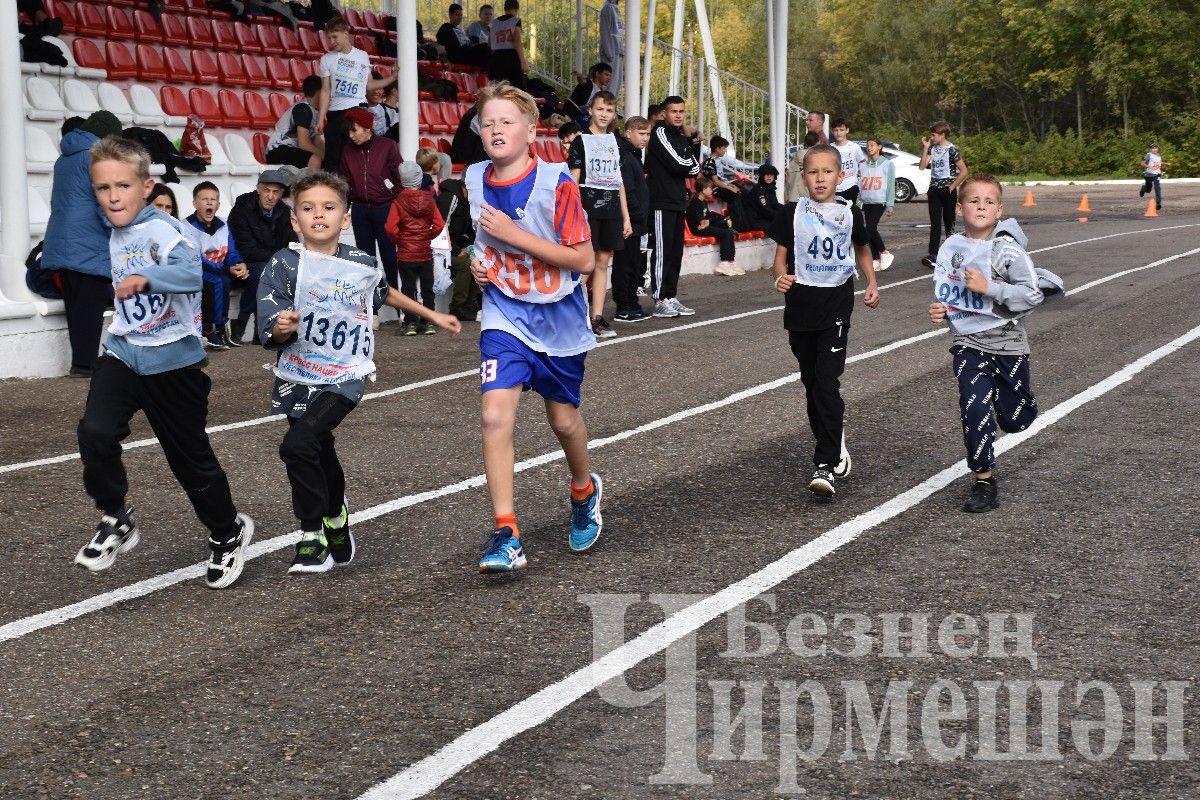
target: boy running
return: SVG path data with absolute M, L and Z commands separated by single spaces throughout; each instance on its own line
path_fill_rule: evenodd
M 127 503 L 128 484 L 120 442 L 128 436 L 131 416 L 142 409 L 161 444 L 170 469 L 187 494 L 200 521 L 209 529 L 210 558 L 205 575 L 208 587 L 221 590 L 235 582 L 244 568 L 245 550 L 254 532 L 253 519 L 235 510 L 228 481 L 205 432 L 211 381 L 201 368 L 207 364 L 201 342 L 200 296 L 203 282 L 200 258 L 187 225 L 146 204 L 153 187 L 149 153 L 139 144 L 110 135 L 96 143 L 91 150 L 91 178 L 97 200 L 112 227 L 109 244 L 116 307 L 103 354 L 96 363 L 83 417 L 77 431 L 84 472 L 84 487 L 103 515 L 94 537 L 75 557 L 75 562 L 96 573 L 111 567 L 119 554 L 132 550 L 139 542 L 139 532 Z
M 551 164 L 532 157 L 528 149 L 536 137 L 537 107 L 532 96 L 503 81 L 485 86 L 477 100 L 484 148 L 491 160 L 471 165 L 466 172 L 467 193 L 477 228 L 472 273 L 483 289 L 481 352 L 482 434 L 486 477 L 496 525 L 479 563 L 480 573 L 510 572 L 527 566 L 514 505 L 514 432 L 516 412 L 522 391 L 532 388 L 544 398 L 548 420 L 563 448 L 569 470 L 572 511 L 568 542 L 573 551 L 588 550 L 601 535 L 601 478 L 590 471 L 586 426 L 578 409 L 586 353 L 597 345 L 588 318 L 588 303 L 580 277 L 595 268 L 588 224 L 577 187 L 564 164 Z
M 579 185 L 583 207 L 586 211 L 595 258 L 590 280 L 592 329 L 597 338 L 611 338 L 617 335 L 603 315 L 609 265 L 615 251 L 621 250 L 632 231 L 621 167 L 621 157 L 616 134 L 609 132 L 609 128 L 616 116 L 616 99 L 609 91 L 600 91 L 592 97 L 589 128 L 574 139 L 570 145 L 567 161 L 571 176 Z
M 962 510 L 968 513 L 983 513 L 999 507 L 993 447 L 996 426 L 1009 433 L 1025 430 L 1038 415 L 1037 402 L 1032 392 L 1028 338 L 1022 318 L 1044 300 L 1043 288 L 1061 290 L 1063 281 L 1048 271 L 1035 269 L 1025 250 L 1027 240 L 1015 219 L 1000 221 L 1003 212 L 1001 184 L 995 177 L 980 172 L 966 179 L 960 187 L 958 208 L 965 232 L 948 238 L 938 252 L 933 281 L 935 300 L 928 309 L 933 323 L 948 322 L 953 335 L 953 370 L 958 381 L 960 407 L 968 467 L 974 472 L 972 488 Z
M 1164 169 L 1170 165 L 1161 158 L 1157 143 L 1151 143 L 1147 152 L 1141 162 L 1143 172 L 1144 184 L 1139 191 L 1139 199 L 1152 191 L 1155 199 L 1156 210 L 1162 210 L 1160 180 Z
M 364 380 L 375 373 L 372 317 L 384 304 L 422 318 L 454 334 L 462 328 L 456 318 L 427 309 L 389 286 L 375 256 L 339 242 L 340 235 L 350 227 L 347 183 L 339 177 L 319 170 L 300 179 L 292 187 L 294 202 L 292 224 L 301 241 L 277 252 L 262 274 L 257 301 L 258 338 L 266 348 L 278 351 L 271 412 L 286 415 L 289 428 L 279 449 L 291 485 L 293 509 L 302 530 L 289 574 L 315 573 L 351 563 L 355 553 L 345 498 L 345 477 L 334 446 L 333 431 L 363 398 Z
M 855 265 L 866 275 L 865 306 L 876 309 L 880 300 L 862 215 L 850 201 L 836 196 L 835 189 L 842 177 L 840 152 L 832 145 L 817 145 L 806 150 L 802 166 L 808 196 L 790 204 L 778 216 L 769 234 L 777 244 L 773 270 L 776 290 L 785 295 L 785 323 L 792 352 L 797 359 L 806 394 L 808 420 L 816 441 L 813 463 L 816 467 L 808 487 L 813 493 L 827 497 L 835 495 L 835 481 L 850 474 L 851 460 L 844 437 L 844 403 L 839 391 L 840 377 L 844 370 L 854 292 Z

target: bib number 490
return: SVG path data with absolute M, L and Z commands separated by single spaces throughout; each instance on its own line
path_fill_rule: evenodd
M 824 237 L 814 236 L 808 246 L 807 251 L 811 258 L 815 260 L 823 258 L 827 261 L 832 260 L 836 254 L 837 260 L 843 261 L 848 257 L 848 253 L 836 245 L 835 240 L 831 237 Z

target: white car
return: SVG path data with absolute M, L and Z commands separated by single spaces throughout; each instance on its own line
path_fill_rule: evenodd
M 895 164 L 895 202 L 908 202 L 916 197 L 927 193 L 931 178 L 930 169 L 923 170 L 919 169 L 920 157 L 900 149 L 891 141 L 883 141 L 881 153 Z M 866 151 L 866 140 L 857 140 L 856 142 Z M 788 147 L 788 158 L 792 156 L 797 147 Z

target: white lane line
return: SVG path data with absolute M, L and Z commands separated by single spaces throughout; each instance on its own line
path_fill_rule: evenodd
M 504 742 L 544 722 L 604 684 L 738 606 L 775 587 L 870 530 L 908 510 L 969 473 L 965 458 L 882 504 L 830 530 L 739 581 L 673 615 L 623 645 L 466 732 L 447 745 L 360 796 L 359 800 L 407 800 L 424 796 L 478 760 L 498 749 Z M 1026 431 L 1001 437 L 994 446 L 998 454 L 1013 449 L 1081 407 L 1126 382 L 1140 372 L 1200 337 L 1200 325 L 1131 363 L 1114 374 L 1043 413 Z
M 68 605 L 0 625 L 0 643 L 55 625 L 127 600 L 142 596 L 203 575 L 207 565 L 200 563 L 157 576 Z M 778 388 L 799 380 L 799 372 L 740 391 L 723 399 L 684 410 L 616 434 L 589 442 L 589 449 L 594 450 L 740 401 Z M 487 482 L 482 474 L 440 488 L 402 497 L 351 514 L 351 521 L 356 524 L 405 508 L 457 493 L 484 486 Z M 848 357 L 847 365 L 870 359 L 924 340 L 945 335 L 945 328 L 935 328 L 927 332 L 896 341 L 876 349 Z M 254 543 L 247 550 L 247 559 L 255 558 L 295 544 L 299 537 L 299 530 Z M 564 458 L 560 449 L 515 464 L 515 471 L 520 472 Z M 1196 249 L 1117 274 L 1121 275 L 1161 265 L 1198 253 Z
M 638 334 L 623 335 L 618 338 L 599 343 L 598 347 L 612 346 L 668 334 L 679 333 L 721 323 L 733 321 L 765 313 L 782 311 L 783 306 L 771 306 L 732 315 L 690 323 Z M 365 401 L 383 398 L 477 375 L 477 369 L 470 369 L 363 395 Z M 1116 237 L 1200 226 L 1196 223 L 1109 234 L 1028 251 L 1032 254 L 1083 244 Z M 80 457 L 77 452 L 22 462 L 0 465 L 0 474 L 73 461 Z M 282 420 L 283 415 L 269 415 L 237 422 L 208 427 L 205 432 L 211 434 L 261 425 Z M 152 446 L 158 444 L 158 438 L 147 438 L 124 443 L 123 451 Z M 881 291 L 916 282 L 931 280 L 931 274 L 899 281 L 879 287 Z M 1128 272 L 1112 276 L 1108 279 L 1118 277 Z

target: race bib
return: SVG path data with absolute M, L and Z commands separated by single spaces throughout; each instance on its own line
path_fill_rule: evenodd
M 190 336 L 199 336 L 201 332 L 200 292 L 186 294 L 140 293 L 124 300 L 115 301 L 113 318 L 109 328 L 110 336 L 124 336 L 142 346 L 164 345 Z M 146 222 L 112 230 L 109 243 L 114 288 L 130 274 L 144 274 L 148 268 L 165 263 L 171 251 L 182 242 L 195 250 L 194 241 L 166 219 L 151 219 Z M 196 253 L 196 270 L 200 270 L 199 257 Z
M 622 186 L 622 178 L 620 168 L 620 156 L 615 136 L 611 134 L 581 134 L 585 160 L 584 167 L 585 179 L 582 185 L 588 188 L 602 190 L 619 191 Z
M 939 251 L 933 278 L 934 293 L 936 300 L 946 307 L 948 324 L 955 335 L 963 335 L 977 333 L 1004 324 L 1005 320 L 993 311 L 993 301 L 985 294 L 969 290 L 965 284 L 965 271 L 969 268 L 974 268 L 984 276 L 990 286 L 992 240 L 976 240 L 957 234 L 948 239 Z
M 839 202 L 819 204 L 802 197 L 797 203 L 794 221 L 794 257 L 796 282 L 807 286 L 830 287 L 840 286 L 854 274 L 855 260 L 851 238 L 853 227 L 852 208 L 847 204 Z

